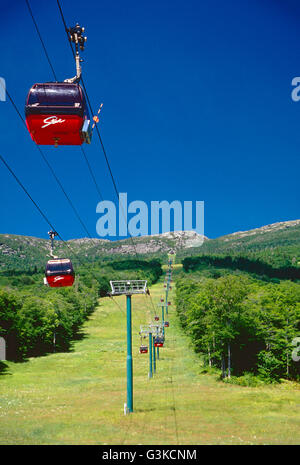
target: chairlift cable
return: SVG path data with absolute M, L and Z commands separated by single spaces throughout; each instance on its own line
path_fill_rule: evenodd
M 67 246 L 72 253 L 72 254 L 76 256 L 81 263 L 82 264 L 81 260 L 79 257 L 69 245 L 61 236 L 57 231 L 57 230 L 53 225 L 36 201 L 35 201 L 19 178 L 15 173 L 1 154 L 0 153 L 0 158 L 2 162 L 17 182 L 27 196 L 34 205 L 48 225 L 49 225 L 51 229 L 56 231 L 58 236 L 65 246 Z
M 44 161 L 47 165 L 63 193 L 67 199 L 77 218 L 84 230 L 88 236 L 93 242 L 95 246 L 97 246 L 89 232 L 86 226 L 74 205 L 69 196 L 66 192 L 61 182 L 58 178 L 53 168 L 48 161 L 39 145 L 37 145 L 37 149 L 38 149 Z M 25 0 L 30 14 L 41 42 L 43 48 L 49 64 L 57 82 L 56 74 L 53 66 L 50 59 L 45 45 L 41 35 L 39 29 L 28 0 Z M 14 103 L 12 98 L 8 95 L 10 100 L 16 110 L 24 125 L 26 128 L 26 124 L 24 119 Z M 84 151 L 82 147 L 81 147 L 84 157 L 90 170 L 90 166 L 88 160 Z M 98 193 L 101 191 L 97 185 Z
M 54 76 L 55 80 L 58 81 L 55 71 L 54 67 L 50 59 L 48 54 L 47 49 L 43 40 L 38 26 L 36 21 L 29 3 L 29 0 L 25 0 L 30 13 L 31 17 L 36 29 L 37 33 L 39 37 L 44 51 L 50 67 Z M 87 165 L 90 173 L 95 185 L 100 198 L 103 200 L 103 198 L 98 184 L 89 162 L 86 154 L 82 146 L 81 147 L 82 153 L 86 162 Z M 72 45 L 71 46 L 73 52 L 73 48 Z M 74 54 L 74 59 L 75 57 L 75 52 Z M 68 33 L 69 40 L 70 38 Z M 70 44 L 71 44 L 71 40 L 70 40 Z
M 95 128 L 104 156 L 110 175 L 114 188 L 116 196 L 119 202 L 119 191 L 117 187 L 116 181 L 114 177 L 108 157 L 102 140 L 98 126 L 96 124 Z M 57 0 L 57 3 L 65 31 L 67 35 L 73 56 L 75 58 L 75 54 L 72 43 L 70 39 L 67 26 L 60 2 L 61 1 Z M 81 81 L 85 94 L 91 114 L 94 114 L 90 99 L 85 85 L 83 77 L 81 75 Z M 138 257 L 137 249 L 132 236 L 128 231 L 131 240 L 134 248 L 136 257 Z M 125 214 L 121 205 L 122 214 L 125 218 Z
M 51 67 L 52 72 L 56 82 L 57 81 L 58 81 L 54 68 L 51 62 L 50 58 L 48 54 L 43 40 L 36 22 L 31 8 L 28 0 L 25 0 L 30 14 L 40 40 L 45 53 L 47 59 L 50 67 Z

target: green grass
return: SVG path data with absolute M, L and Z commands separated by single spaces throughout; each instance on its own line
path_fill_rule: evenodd
M 194 444 L 300 444 L 300 387 L 291 383 L 250 388 L 218 382 L 215 375 L 201 374 L 201 364 L 179 326 L 174 309 L 169 310 L 170 328 L 166 328 L 166 347 L 161 350 L 156 373 L 152 380 L 148 379 L 148 355 L 139 354 L 139 325 L 147 323 L 153 310 L 149 297 L 133 296 L 134 413 L 127 416 L 123 415 L 123 406 L 126 401 L 126 336 L 125 297 L 116 298 L 120 308 L 111 299 L 101 299 L 100 306 L 82 328 L 85 336 L 81 341 L 76 341 L 72 352 L 54 354 L 32 359 L 25 363 L 7 362 L 7 370 L 0 377 L 0 444 L 145 444 L 149 445 Z M 155 306 L 162 293 L 162 283 L 152 287 L 152 300 Z

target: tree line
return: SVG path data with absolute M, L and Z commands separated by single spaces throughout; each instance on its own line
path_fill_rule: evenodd
M 49 352 L 69 350 L 74 339 L 79 335 L 81 326 L 99 303 L 99 297 L 105 297 L 110 291 L 110 280 L 125 279 L 147 279 L 149 285 L 155 282 L 162 273 L 161 264 L 156 261 L 123 260 L 119 262 L 98 263 L 77 268 L 75 284 L 70 288 L 50 288 L 42 284 L 43 274 L 37 272 L 19 273 L 4 272 L 0 274 L 0 336 L 6 340 L 7 360 L 23 360 L 29 357 L 42 355 Z
M 179 279 L 176 284 L 176 302 L 177 310 L 182 326 L 192 339 L 195 350 L 202 354 L 206 366 L 220 368 L 223 378 L 240 377 L 248 373 L 268 382 L 278 381 L 282 378 L 300 380 L 300 363 L 293 359 L 294 344 L 295 338 L 300 336 L 300 286 L 296 283 L 285 281 L 278 284 L 266 283 L 242 276 L 228 275 L 216 279 L 206 278 L 195 279 L 188 277 Z
M 239 270 L 244 271 L 258 275 L 280 280 L 281 279 L 300 280 L 300 267 L 292 266 L 285 266 L 275 267 L 270 264 L 265 262 L 258 258 L 242 256 L 240 255 L 200 255 L 202 256 L 188 257 L 182 260 L 183 267 L 186 272 L 190 271 L 194 271 L 200 268 L 204 265 L 207 266 L 207 265 L 235 270 Z

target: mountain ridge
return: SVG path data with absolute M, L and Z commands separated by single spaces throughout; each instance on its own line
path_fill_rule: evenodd
M 158 258 L 164 256 L 171 250 L 175 251 L 178 257 L 182 257 L 199 253 L 219 253 L 277 247 L 282 247 L 290 245 L 297 246 L 300 254 L 300 219 L 295 220 L 282 221 L 245 231 L 239 231 L 212 239 L 203 236 L 194 231 L 173 231 L 160 234 L 121 239 L 116 241 L 102 238 L 76 238 L 63 242 L 55 240 L 55 252 L 58 256 L 77 254 L 81 259 L 91 262 L 102 258 L 106 259 L 112 255 L 116 258 L 124 256 L 131 256 L 139 254 L 144 258 Z M 0 269 L 13 268 L 23 268 L 26 262 L 26 267 L 42 266 L 49 253 L 49 240 L 32 236 L 26 236 L 10 234 L 0 234 Z

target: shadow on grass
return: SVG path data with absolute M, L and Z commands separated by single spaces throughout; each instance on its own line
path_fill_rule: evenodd
M 59 345 L 55 348 L 53 347 L 52 349 L 48 347 L 47 349 L 41 350 L 38 348 L 26 356 L 24 356 L 21 354 L 17 354 L 13 353 L 9 359 L 11 362 L 21 364 L 26 363 L 32 358 L 40 358 L 55 354 L 71 353 L 75 352 L 75 343 L 84 339 L 89 335 L 81 329 L 77 329 L 72 338 L 68 343 Z M 0 375 L 7 374 L 6 371 L 8 367 L 6 364 L 0 361 Z
M 166 411 L 171 411 L 175 410 L 175 407 L 171 405 L 156 405 L 158 406 L 153 406 L 146 408 L 136 408 L 133 410 L 137 413 L 142 413 L 159 411 L 164 412 L 162 411 L 168 412 Z
M 138 413 L 149 412 L 153 412 L 157 410 L 157 408 L 155 407 L 150 407 L 148 408 L 135 408 L 134 411 Z
M 81 329 L 78 329 L 73 336 L 72 339 L 69 344 L 68 348 L 64 349 L 66 350 L 62 350 L 59 352 L 74 352 L 75 350 L 75 344 L 77 341 L 81 341 L 87 338 L 88 337 L 88 333 Z
M 0 361 L 0 376 L 11 375 L 13 374 L 8 371 L 8 365 L 2 361 Z
M 84 339 L 88 336 L 88 333 L 86 332 L 82 329 L 78 329 L 73 336 L 72 341 L 72 342 L 75 341 L 80 341 Z

